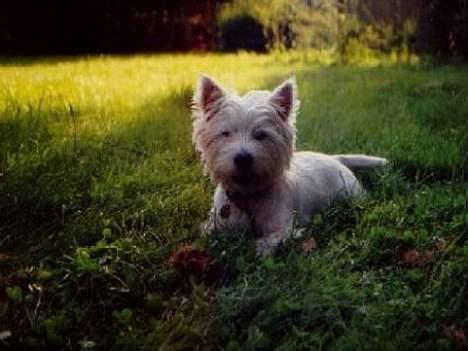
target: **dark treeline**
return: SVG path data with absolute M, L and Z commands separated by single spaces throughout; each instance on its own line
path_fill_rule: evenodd
M 412 38 L 412 48 L 418 52 L 425 52 L 440 57 L 454 56 L 468 58 L 468 0 L 387 0 L 383 1 L 365 0 L 361 0 L 361 13 L 364 18 L 372 14 L 374 18 L 378 18 L 386 22 L 393 22 L 398 26 L 403 27 L 406 18 L 405 13 L 416 14 L 416 25 L 415 32 Z M 381 7 L 387 7 L 385 12 Z
M 426 0 L 427 5 L 423 7 L 423 11 L 419 25 L 419 29 L 422 45 L 420 48 L 422 52 L 430 52 L 438 56 L 458 56 L 468 59 L 468 0 Z
M 119 53 L 139 51 L 170 51 L 211 50 L 215 48 L 216 0 L 86 0 L 74 1 L 52 0 L 6 0 L 0 2 L 0 54 L 70 54 L 112 52 Z
M 235 26 L 236 22 L 229 19 L 229 26 L 223 27 L 218 15 L 222 6 L 237 2 L 244 8 L 255 2 L 244 0 L 88 0 L 74 1 L 52 0 L 5 0 L 0 2 L 0 54 L 7 55 L 110 53 L 174 51 L 210 51 L 224 48 L 220 31 L 227 27 L 231 32 L 226 34 L 225 38 L 233 37 L 234 42 L 244 43 L 253 42 L 252 49 L 269 49 L 258 41 L 263 38 L 261 31 L 265 23 L 254 18 L 246 25 L 244 16 L 239 26 Z M 348 9 L 363 23 L 371 24 L 376 28 L 390 25 L 397 29 L 405 26 L 407 17 L 412 15 L 416 28 L 409 37 L 394 34 L 392 39 L 397 46 L 405 39 L 413 51 L 429 53 L 441 57 L 454 56 L 468 58 L 468 0 L 388 0 L 384 1 L 364 0 L 296 0 L 298 4 L 320 10 L 332 6 Z M 291 22 L 305 23 L 305 18 L 295 15 L 283 16 L 288 23 L 277 24 L 288 33 L 284 47 L 291 48 L 291 39 L 314 35 L 323 35 L 323 31 L 307 31 Z M 295 42 L 311 47 L 317 44 L 317 40 L 302 39 Z M 272 28 L 264 28 L 265 38 L 272 38 Z M 276 15 L 269 17 L 262 14 L 263 19 L 279 17 Z M 257 1 L 254 6 L 258 6 L 263 1 Z M 354 29 L 350 34 L 356 34 Z

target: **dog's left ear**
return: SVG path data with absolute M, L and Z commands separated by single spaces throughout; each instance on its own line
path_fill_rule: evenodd
M 280 85 L 273 91 L 271 96 L 269 100 L 272 105 L 277 111 L 280 117 L 285 121 L 289 121 L 295 118 L 299 106 L 299 102 L 297 98 L 297 88 L 296 81 L 295 77 L 291 77 Z

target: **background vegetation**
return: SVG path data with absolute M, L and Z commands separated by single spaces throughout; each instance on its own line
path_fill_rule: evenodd
M 19 59 L 2 61 L 0 73 L 0 346 L 13 349 L 117 349 L 122 350 L 233 349 L 441 349 L 466 348 L 468 259 L 467 123 L 468 72 L 465 67 L 439 67 L 420 64 L 392 66 L 392 59 L 362 61 L 360 67 L 335 65 L 337 58 L 326 52 L 292 52 L 288 54 L 184 55 L 139 56 L 128 58 Z M 333 153 L 364 152 L 389 157 L 393 165 L 381 173 L 363 177 L 371 196 L 359 202 L 339 205 L 316 217 L 303 238 L 288 241 L 277 257 L 260 260 L 254 257 L 253 240 L 248 233 L 222 233 L 202 240 L 198 228 L 209 208 L 213 186 L 204 178 L 190 140 L 191 122 L 188 108 L 195 77 L 201 71 L 209 73 L 227 85 L 242 90 L 273 87 L 290 74 L 297 74 L 302 108 L 298 122 L 298 147 Z
M 409 52 L 416 53 L 429 53 L 440 58 L 450 56 L 467 57 L 466 41 L 468 33 L 468 4 L 464 1 L 424 1 L 416 0 L 412 1 L 392 0 L 381 2 L 362 0 L 297 0 L 291 1 L 283 0 L 275 1 L 233 0 L 223 4 L 220 8 L 218 19 L 220 30 L 220 48 L 226 50 L 244 49 L 257 50 L 258 46 L 257 42 L 263 40 L 265 48 L 272 49 L 310 48 L 321 49 L 336 49 L 346 60 L 349 53 L 374 51 L 399 53 L 405 55 Z M 248 38 L 252 38 L 252 32 L 242 24 L 246 16 L 257 21 L 263 29 L 263 36 L 256 34 L 256 45 L 250 46 Z M 243 44 L 231 43 L 223 39 L 232 31 L 234 26 L 243 40 L 238 40 Z M 232 24 L 238 21 L 238 28 Z
M 66 2 L 54 0 L 18 0 L 0 2 L 0 54 L 68 54 L 188 51 L 238 50 L 259 51 L 312 48 L 316 49 L 333 48 L 343 55 L 349 50 L 356 50 L 358 45 L 362 46 L 361 50 L 369 50 L 423 53 L 442 58 L 453 57 L 466 59 L 468 55 L 468 2 L 464 0 L 388 0 L 384 1 L 362 0 L 179 0 L 168 1 L 156 0 L 117 0 L 113 1 L 91 0 Z

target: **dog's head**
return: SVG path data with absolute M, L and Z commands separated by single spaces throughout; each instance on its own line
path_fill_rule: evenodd
M 299 104 L 296 85 L 293 78 L 286 81 L 271 92 L 267 91 L 251 91 L 241 97 L 234 93 L 228 93 L 212 79 L 201 75 L 194 97 L 193 122 L 193 140 L 199 152 L 206 171 L 216 183 L 221 183 L 227 190 L 244 194 L 258 192 L 274 183 L 289 167 L 295 144 L 295 119 Z

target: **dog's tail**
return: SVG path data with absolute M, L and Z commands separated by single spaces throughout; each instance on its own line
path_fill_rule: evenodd
M 357 155 L 333 155 L 333 159 L 334 158 L 344 165 L 352 170 L 367 170 L 372 169 L 383 166 L 388 164 L 388 160 L 384 158 L 372 156 L 361 155 Z

